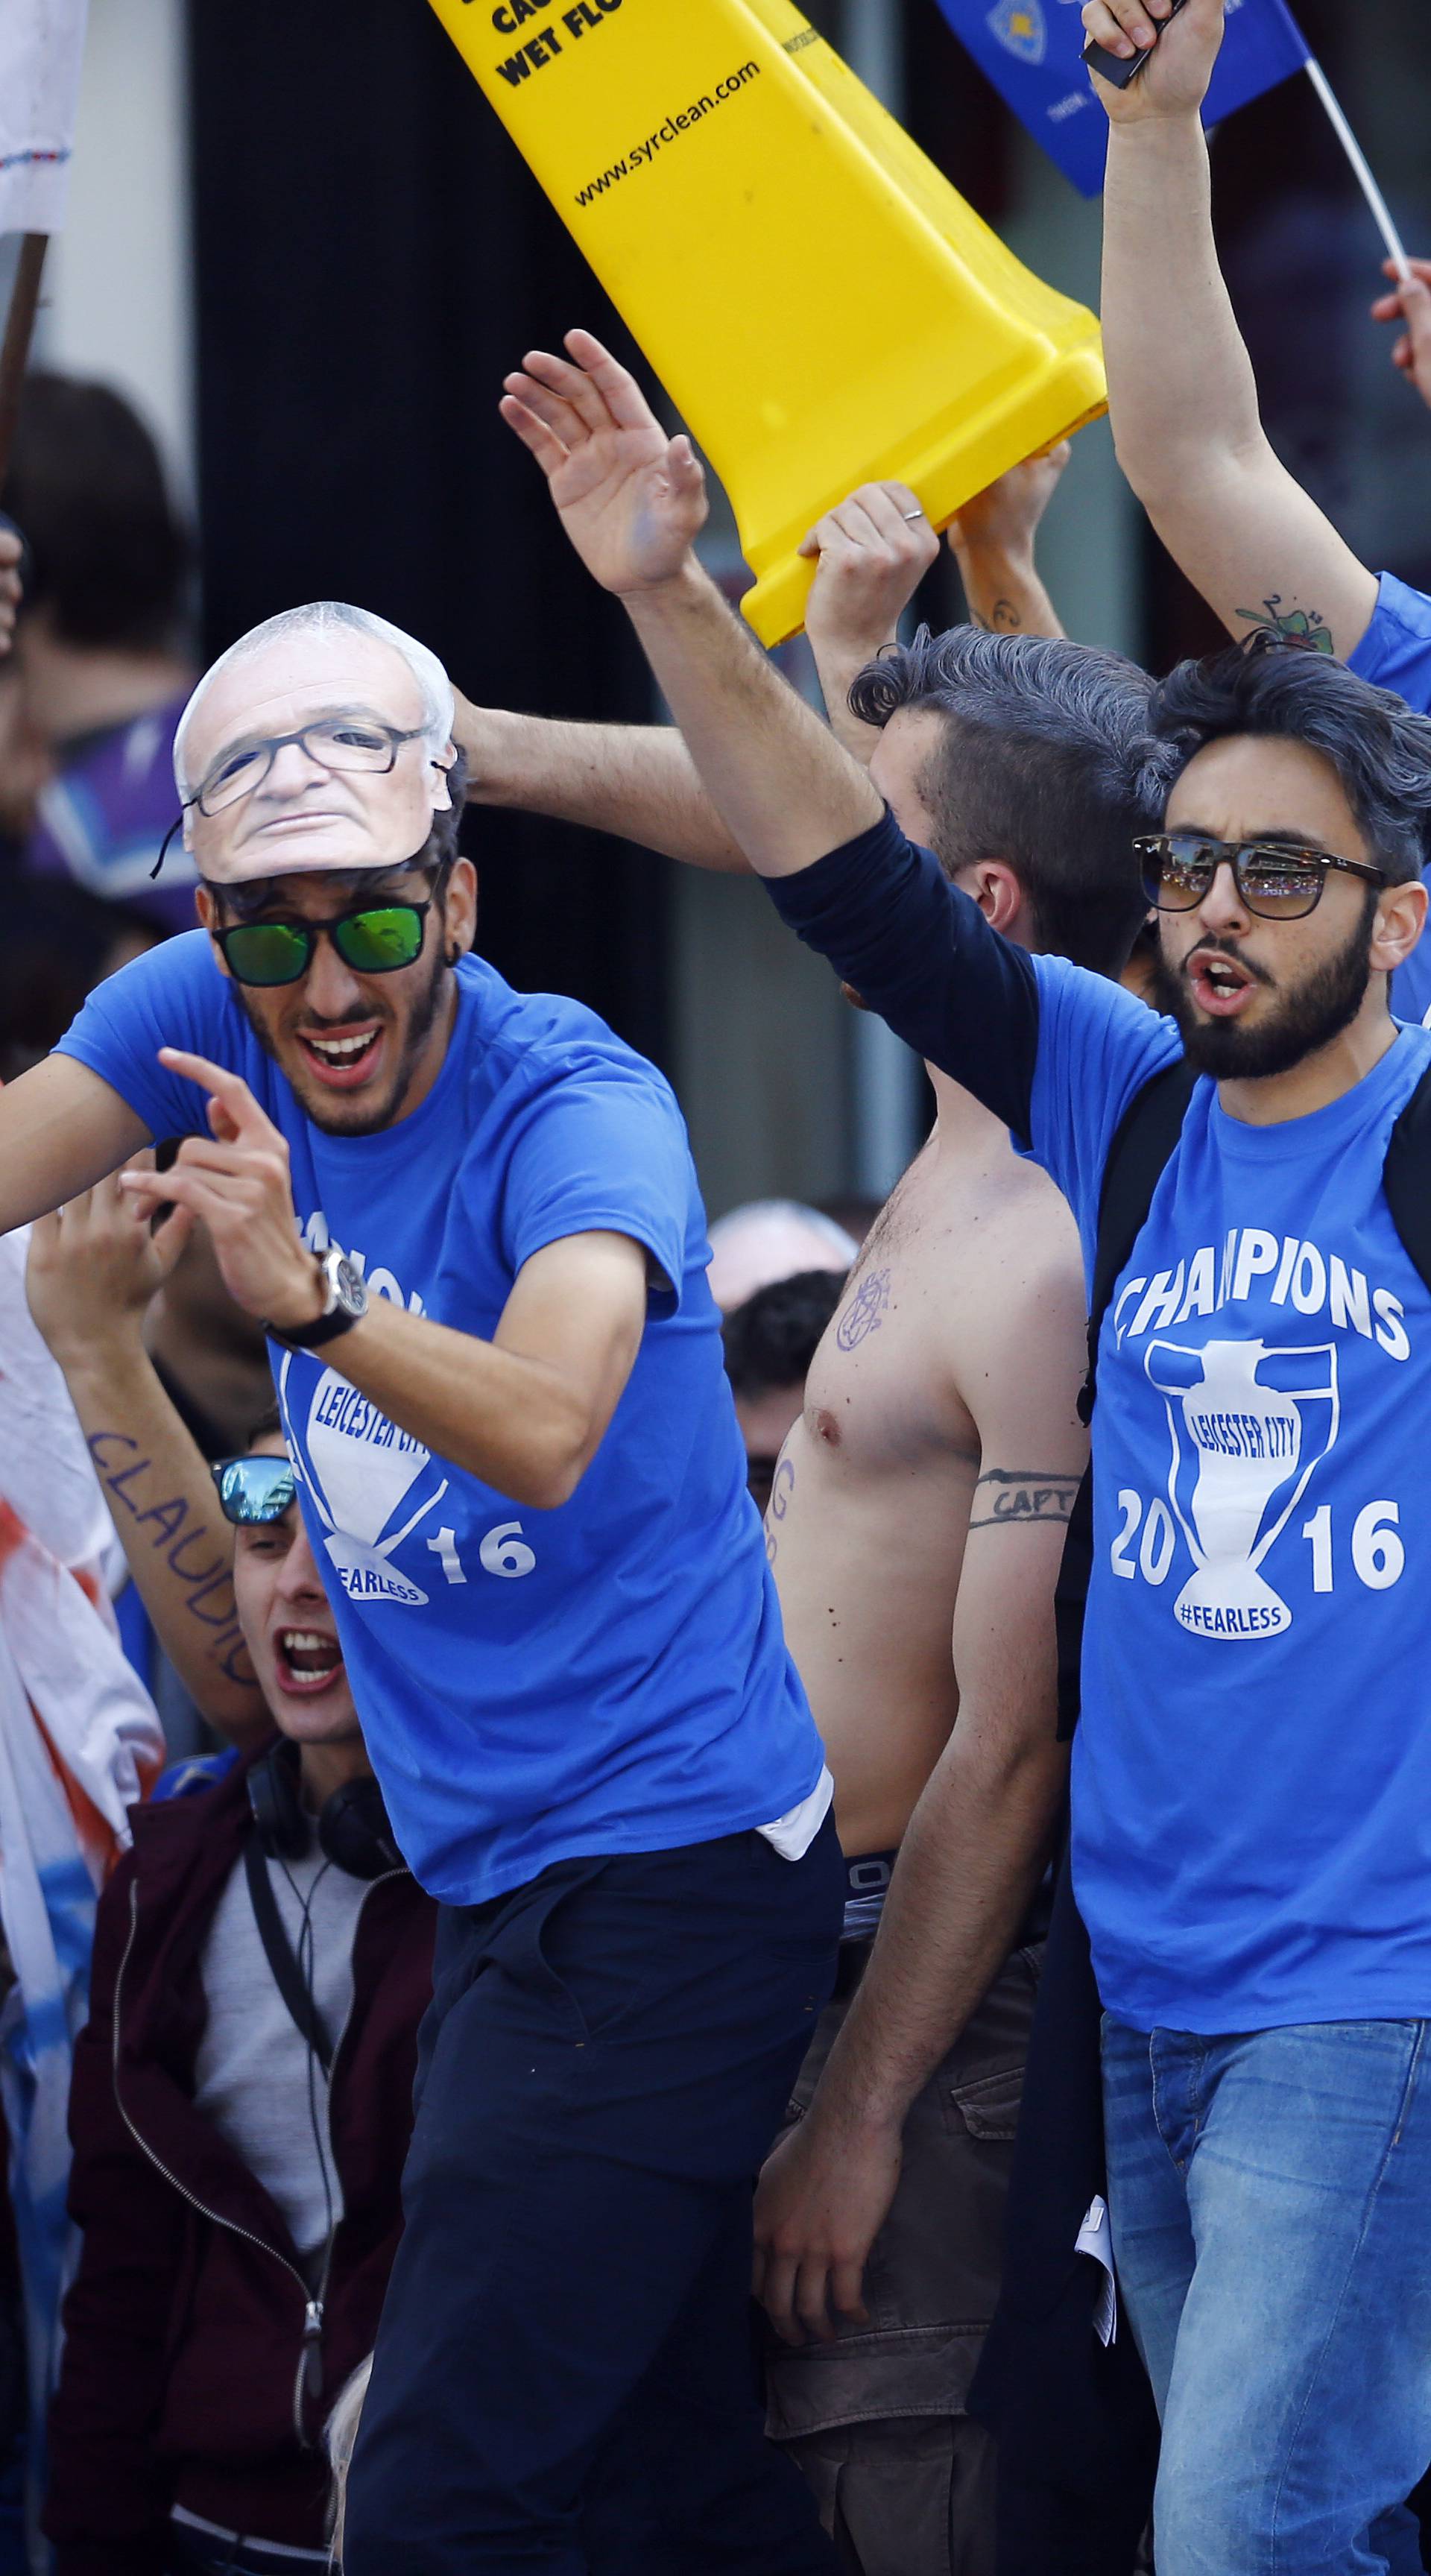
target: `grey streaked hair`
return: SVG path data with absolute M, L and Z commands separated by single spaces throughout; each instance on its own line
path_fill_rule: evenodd
M 421 643 L 377 614 L 343 602 L 320 601 L 282 611 L 241 635 L 204 673 L 186 704 L 175 735 L 173 755 L 175 780 L 181 800 L 188 801 L 192 793 L 185 756 L 186 741 L 193 718 L 215 680 L 233 666 L 290 637 L 325 637 L 345 631 L 357 632 L 388 646 L 406 662 L 421 691 L 427 747 L 430 757 L 439 761 L 452 733 L 455 711 L 452 685 L 441 662 Z
M 945 718 L 943 740 L 931 749 L 919 787 L 932 819 L 934 852 L 949 875 L 980 862 L 1000 858 L 1018 874 L 1034 913 L 1039 947 L 1110 975 L 1120 972 L 1147 907 L 1131 840 L 1160 824 L 1177 761 L 1169 745 L 1152 740 L 1149 708 L 1154 683 L 1138 665 L 1120 655 L 1057 638 L 989 633 L 964 625 L 937 635 L 923 627 L 908 646 L 890 646 L 854 678 L 848 703 L 862 721 L 881 727 L 902 710 Z

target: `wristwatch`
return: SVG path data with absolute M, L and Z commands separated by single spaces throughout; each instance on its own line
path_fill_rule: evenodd
M 369 1301 L 365 1278 L 337 1246 L 317 1257 L 325 1292 L 325 1304 L 318 1317 L 303 1325 L 284 1328 L 266 1321 L 263 1328 L 268 1335 L 289 1347 L 307 1349 L 318 1347 L 347 1331 L 366 1313 Z

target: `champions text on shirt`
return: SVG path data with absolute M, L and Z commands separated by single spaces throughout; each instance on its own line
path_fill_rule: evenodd
M 1095 1554 L 1085 1633 L 1082 1719 L 1073 1755 L 1073 1870 L 1105 2008 L 1125 2024 L 1218 2033 L 1341 2019 L 1422 2018 L 1431 2008 L 1431 1301 L 1397 1234 L 1381 1182 L 1390 1129 L 1431 1058 L 1431 1032 L 1402 1027 L 1380 1065 L 1347 1095 L 1303 1120 L 1254 1128 L 1224 1115 L 1213 1082 L 1202 1080 L 1102 1329 L 1095 1428 Z M 1176 1028 L 1112 983 L 1060 960 L 1013 949 L 890 820 L 770 890 L 781 913 L 906 1040 L 999 1115 L 1071 1200 L 1090 1265 L 1105 1158 L 1128 1101 L 1181 1047 Z

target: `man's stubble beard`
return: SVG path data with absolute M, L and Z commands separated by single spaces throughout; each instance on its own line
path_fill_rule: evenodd
M 1186 982 L 1157 955 L 1152 981 L 1153 1006 L 1175 1019 L 1182 1035 L 1186 1058 L 1195 1071 L 1221 1081 L 1269 1078 L 1286 1073 L 1330 1045 L 1353 1023 L 1365 998 L 1371 974 L 1370 951 L 1375 928 L 1376 898 L 1370 895 L 1360 922 L 1342 947 L 1298 984 L 1283 991 L 1278 1008 L 1258 1026 L 1244 1030 L 1236 1021 L 1205 1022 L 1198 1020 Z M 1236 948 L 1229 943 L 1220 953 L 1236 957 Z
M 386 1090 L 383 1105 L 360 1109 L 356 1116 L 334 1116 L 325 1103 L 311 1099 L 307 1081 L 300 1087 L 284 1067 L 277 1043 L 254 1010 L 245 987 L 235 979 L 233 986 L 239 1005 L 258 1044 L 283 1075 L 305 1116 L 322 1131 L 337 1136 L 366 1136 L 381 1132 L 399 1117 L 418 1059 L 436 1021 L 448 969 L 440 945 L 434 952 L 430 976 L 423 991 L 413 1006 L 396 1073 Z

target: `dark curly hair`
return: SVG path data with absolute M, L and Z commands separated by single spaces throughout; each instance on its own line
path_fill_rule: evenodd
M 735 1394 L 750 1397 L 803 1384 L 816 1351 L 843 1293 L 846 1274 L 840 1271 L 820 1270 L 799 1273 L 757 1290 L 725 1319 L 723 1334 L 726 1371 Z
M 192 555 L 190 536 L 170 498 L 156 443 L 129 404 L 110 387 L 36 369 L 25 380 L 9 467 L 0 500 L 24 531 L 33 558 L 24 608 L 47 608 L 57 637 L 73 646 L 144 651 L 174 647 L 185 622 Z
M 1368 847 L 1392 883 L 1417 880 L 1431 857 L 1431 718 L 1411 712 L 1402 697 L 1366 681 L 1331 657 L 1296 643 L 1277 640 L 1255 650 L 1233 645 L 1209 657 L 1180 663 L 1153 691 L 1149 707 L 1150 731 L 1172 756 L 1177 776 L 1199 752 L 1220 739 L 1251 736 L 1294 741 L 1319 754 L 1334 769 Z

